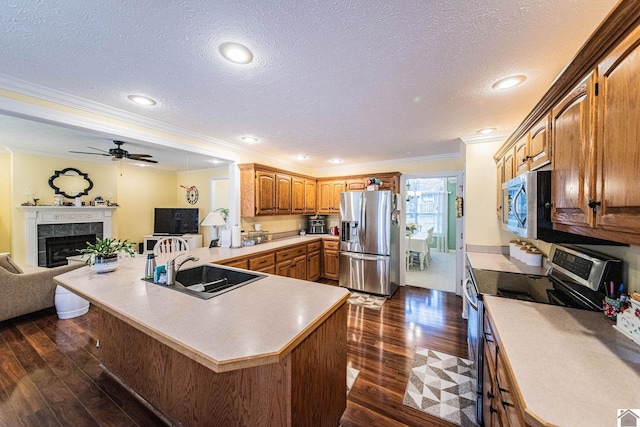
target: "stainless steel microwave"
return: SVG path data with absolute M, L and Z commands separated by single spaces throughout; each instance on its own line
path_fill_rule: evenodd
M 525 238 L 537 239 L 538 219 L 538 214 L 539 190 L 545 191 L 539 187 L 538 181 L 539 175 L 542 187 L 544 184 L 544 175 L 548 173 L 550 182 L 550 171 L 543 172 L 526 172 L 506 182 L 502 186 L 502 227 L 506 230 Z M 542 197 L 541 203 L 545 203 L 544 197 Z M 550 185 L 549 186 L 549 198 L 550 200 Z M 549 200 L 545 202 L 550 204 Z
M 554 230 L 551 220 L 551 210 L 552 202 L 551 198 L 552 174 L 551 170 L 526 172 L 502 184 L 502 228 L 527 239 L 539 239 L 551 243 L 571 243 L 620 245 L 617 243 L 585 236 Z

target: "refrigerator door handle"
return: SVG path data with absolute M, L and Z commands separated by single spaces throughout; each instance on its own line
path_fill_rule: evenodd
M 355 259 L 361 260 L 374 261 L 385 260 L 389 258 L 389 256 L 383 255 L 379 255 L 361 254 L 357 253 L 341 252 L 343 256 Z

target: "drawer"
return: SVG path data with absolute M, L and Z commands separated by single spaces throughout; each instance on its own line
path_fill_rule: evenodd
M 226 261 L 220 262 L 219 264 L 231 267 L 239 268 L 244 269 L 249 269 L 249 260 L 245 258 L 246 259 L 233 259 Z
M 301 245 L 289 248 L 276 251 L 276 260 L 279 264 L 279 262 L 295 258 L 295 257 L 303 255 L 306 256 L 306 245 Z
M 249 269 L 257 271 L 261 269 L 275 264 L 275 253 L 271 252 L 266 254 L 257 256 L 253 258 L 249 259 Z
M 339 249 L 339 242 L 337 241 L 329 240 L 325 240 L 323 241 L 324 247 L 324 249 L 337 250 Z
M 491 356 L 491 360 L 493 365 L 495 366 L 496 356 L 498 349 L 496 338 L 492 325 L 487 315 L 485 315 L 483 328 L 484 330 L 484 339 L 485 345 L 487 350 Z
M 310 253 L 320 251 L 320 250 L 322 247 L 322 241 L 318 241 L 316 242 L 315 242 L 307 244 L 307 253 Z

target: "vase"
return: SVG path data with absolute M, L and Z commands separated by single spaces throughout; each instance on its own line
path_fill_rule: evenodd
M 110 255 L 106 257 L 95 257 L 94 261 L 93 268 L 96 273 L 104 273 L 113 271 L 117 269 L 119 264 L 118 263 L 118 258 L 117 254 L 113 254 L 115 255 Z

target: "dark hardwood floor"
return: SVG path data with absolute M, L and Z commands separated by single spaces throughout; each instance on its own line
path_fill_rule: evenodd
M 97 358 L 96 335 L 97 310 L 93 306 L 88 314 L 75 319 L 59 320 L 53 308 L 0 323 L 0 426 L 159 426 L 163 422 L 101 369 Z M 361 371 L 348 397 L 347 408 L 341 420 L 341 426 L 447 426 L 452 425 L 402 404 L 415 347 L 420 346 L 466 358 L 466 321 L 461 318 L 462 299 L 452 294 L 412 287 L 401 287 L 380 311 L 350 305 L 348 319 L 348 365 Z

